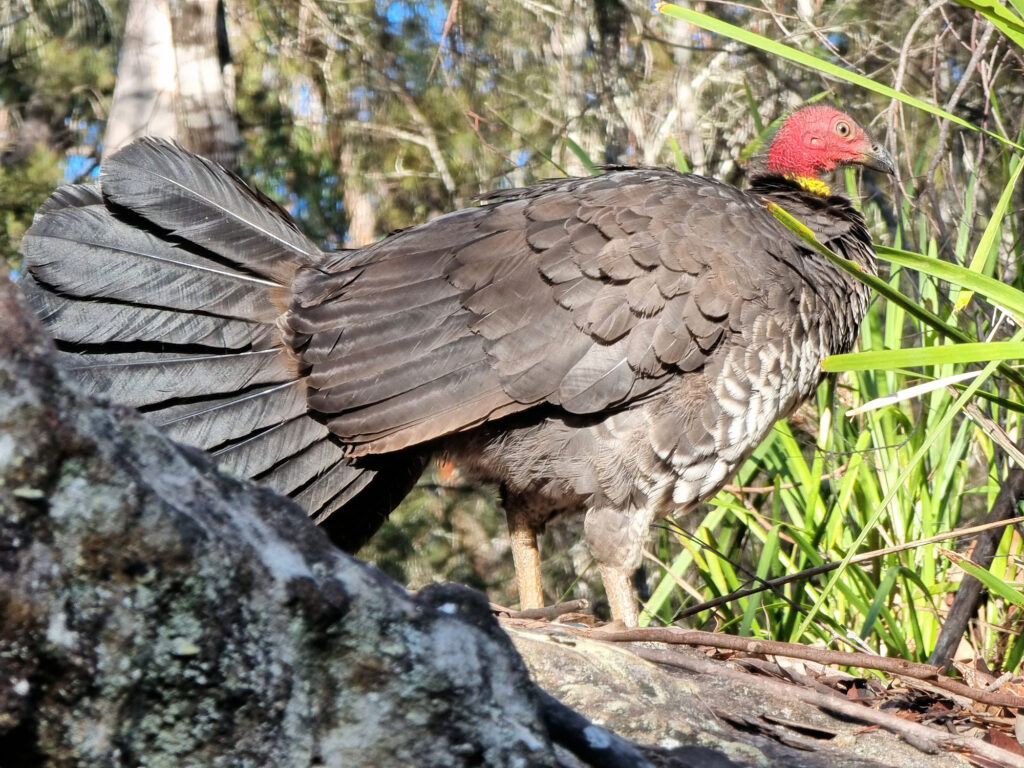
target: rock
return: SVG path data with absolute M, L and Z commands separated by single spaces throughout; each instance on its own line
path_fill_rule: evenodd
M 81 395 L 54 364 L 50 345 L 6 278 L 0 276 L 0 755 L 4 766 L 290 766 L 549 766 L 579 765 L 554 747 L 524 666 L 476 593 L 440 588 L 412 596 L 374 568 L 338 552 L 295 505 L 269 491 L 221 474 L 208 456 L 173 444 L 130 409 L 106 405 Z
M 724 675 L 696 674 L 647 662 L 623 645 L 599 641 L 548 628 L 543 631 L 506 627 L 537 683 L 585 717 L 638 744 L 658 748 L 645 752 L 655 765 L 724 768 L 738 766 L 801 766 L 805 768 L 949 768 L 971 765 L 960 756 L 947 753 L 925 754 L 887 731 L 834 717 L 794 699 L 767 695 L 752 675 L 748 686 Z M 682 652 L 705 658 L 698 650 L 687 649 Z

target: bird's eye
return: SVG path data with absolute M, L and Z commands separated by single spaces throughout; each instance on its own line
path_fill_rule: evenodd
M 841 121 L 836 124 L 834 129 L 838 136 L 845 138 L 851 134 L 851 128 L 848 122 Z

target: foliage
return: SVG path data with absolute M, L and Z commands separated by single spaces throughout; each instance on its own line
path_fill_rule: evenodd
M 57 158 L 54 152 L 43 146 L 37 146 L 24 161 L 13 167 L 0 166 L 0 209 L 3 213 L 3 219 L 0 223 L 0 252 L 10 263 L 15 263 L 21 238 L 28 227 L 36 210 L 62 180 Z
M 628 107 L 633 89 L 643 81 L 642 72 L 623 70 L 620 59 L 635 57 L 652 44 L 638 37 L 630 41 L 628 54 L 603 56 L 590 49 L 610 44 L 596 27 L 601 13 L 585 13 L 581 4 L 527 7 L 477 0 L 457 3 L 457 22 L 445 30 L 446 6 L 439 2 L 308 3 L 305 14 L 278 5 L 238 3 L 234 16 L 239 37 L 235 46 L 240 71 L 239 111 L 248 128 L 246 144 L 254 177 L 274 188 L 287 188 L 305 203 L 295 212 L 321 238 L 336 241 L 363 199 L 371 202 L 374 236 L 468 203 L 475 195 L 495 187 L 583 169 L 573 147 L 606 161 L 622 161 L 636 151 L 620 116 L 613 127 L 610 115 Z M 662 76 L 672 60 L 661 50 Z
M 111 32 L 116 20 L 104 5 L 88 0 L 52 4 L 11 3 L 5 6 L 6 15 L 0 19 L 0 210 L 4 211 L 0 232 L 0 262 L 19 264 L 18 245 L 35 211 L 64 176 L 62 162 L 68 149 L 84 156 L 95 156 L 95 128 L 113 91 L 115 53 Z

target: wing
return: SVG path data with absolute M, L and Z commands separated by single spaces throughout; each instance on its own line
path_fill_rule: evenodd
M 424 442 L 545 403 L 576 415 L 622 408 L 654 393 L 671 377 L 704 368 L 727 337 L 737 333 L 742 306 L 766 299 L 773 271 L 786 272 L 762 246 L 767 232 L 781 240 L 785 232 L 765 210 L 761 199 L 724 184 L 667 170 L 635 169 L 584 179 L 565 179 L 499 194 L 490 205 L 450 214 L 398 234 L 362 251 L 340 255 L 321 272 L 301 269 L 287 322 L 290 342 L 309 373 L 310 405 L 355 454 L 384 452 Z

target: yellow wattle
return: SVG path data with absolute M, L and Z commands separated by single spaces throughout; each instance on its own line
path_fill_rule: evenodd
M 831 194 L 829 186 L 822 180 L 818 178 L 793 174 L 786 174 L 784 177 L 797 183 L 800 187 L 809 192 L 821 196 L 827 196 Z

